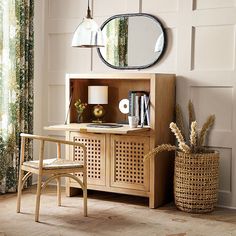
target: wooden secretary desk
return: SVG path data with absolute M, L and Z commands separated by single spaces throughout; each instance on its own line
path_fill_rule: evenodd
M 160 153 L 156 159 L 155 157 L 143 163 L 143 156 L 158 145 L 164 143 L 173 143 L 174 139 L 170 132 L 169 123 L 174 120 L 175 98 L 175 75 L 171 74 L 137 73 L 121 73 L 117 74 L 67 74 L 66 79 L 66 111 L 69 106 L 68 124 L 64 125 L 54 125 L 45 128 L 48 130 L 65 130 L 67 139 L 80 142 L 86 144 L 88 155 L 88 189 L 98 190 L 119 193 L 141 196 L 149 198 L 149 207 L 154 208 L 172 199 L 173 177 L 173 164 L 174 160 L 173 153 Z M 77 116 L 74 104 L 79 97 L 84 102 L 88 101 L 88 85 L 108 85 L 108 105 L 105 105 L 106 114 L 104 120 L 108 123 L 115 123 L 124 119 L 125 115 L 120 112 L 118 107 L 120 99 L 127 98 L 129 91 L 145 91 L 149 92 L 150 100 L 150 126 L 140 127 L 131 129 L 128 125 L 118 128 L 97 128 L 87 127 L 87 123 L 92 121 L 91 107 L 89 104 L 84 114 L 84 123 L 76 124 Z M 73 196 L 79 187 L 73 180 L 67 180 L 66 187 L 67 196 Z M 80 160 L 80 149 L 66 149 L 68 159 Z

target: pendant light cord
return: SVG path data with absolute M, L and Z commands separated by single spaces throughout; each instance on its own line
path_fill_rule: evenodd
M 89 4 L 89 0 L 88 1 L 87 15 L 86 18 L 91 19 L 92 19 L 91 12 Z

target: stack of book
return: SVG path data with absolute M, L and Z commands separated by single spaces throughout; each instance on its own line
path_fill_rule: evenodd
M 150 101 L 149 92 L 145 91 L 129 91 L 129 116 L 135 116 L 139 117 L 139 123 L 141 126 L 142 128 L 145 124 L 146 125 L 150 126 Z

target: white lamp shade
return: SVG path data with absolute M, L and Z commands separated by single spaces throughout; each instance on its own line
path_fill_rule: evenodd
M 108 104 L 108 86 L 88 86 L 88 104 Z
M 74 35 L 72 41 L 72 47 L 102 47 L 104 46 L 104 42 L 103 35 L 101 30 L 97 24 L 93 19 L 88 18 L 84 18 L 80 25 L 79 25 L 74 33 Z

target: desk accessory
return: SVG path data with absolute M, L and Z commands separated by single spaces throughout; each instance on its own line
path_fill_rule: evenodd
M 103 118 L 105 114 L 105 110 L 103 106 L 100 104 L 108 104 L 108 86 L 88 86 L 88 104 L 97 104 L 93 107 L 92 112 L 93 114 L 96 119 L 91 122 L 98 123 L 102 123 L 102 118 Z
M 94 123 L 92 124 L 88 124 L 87 127 L 100 128 L 119 128 L 124 126 L 120 124 L 116 124 L 102 123 L 103 124 L 98 123 Z
M 128 124 L 128 120 L 127 115 L 129 112 L 129 100 L 127 99 L 123 99 L 121 100 L 120 100 L 119 104 L 119 108 L 120 112 L 124 114 L 125 115 L 125 119 L 121 121 L 117 122 L 123 124 Z

